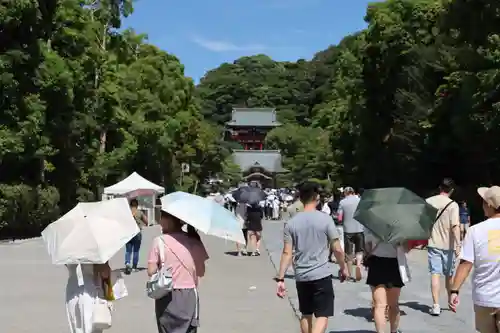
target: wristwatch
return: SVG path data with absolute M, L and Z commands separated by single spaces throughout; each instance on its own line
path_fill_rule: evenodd
M 284 282 L 284 278 L 280 278 L 276 277 L 275 280 L 277 282 Z
M 459 295 L 459 290 L 450 290 L 450 294 L 454 294 Z

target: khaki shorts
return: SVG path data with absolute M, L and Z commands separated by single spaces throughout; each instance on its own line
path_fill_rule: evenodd
M 476 330 L 481 333 L 500 333 L 500 309 L 491 308 L 474 305 L 475 315 L 475 320 Z

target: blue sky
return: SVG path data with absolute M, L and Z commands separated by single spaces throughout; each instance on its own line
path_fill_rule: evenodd
M 296 60 L 302 58 L 309 59 L 317 52 L 337 43 L 346 35 L 363 29 L 366 25 L 363 19 L 368 3 L 374 1 L 362 0 L 183 0 L 179 1 L 163 0 L 136 0 L 134 13 L 124 21 L 124 26 L 133 28 L 139 33 L 146 33 L 149 37 L 149 42 L 177 56 L 184 65 L 186 74 L 197 82 L 207 71 L 216 67 L 225 62 L 231 62 L 242 56 L 263 53 L 277 60 Z

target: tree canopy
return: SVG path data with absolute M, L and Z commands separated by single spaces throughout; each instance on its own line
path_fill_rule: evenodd
M 69 209 L 79 200 L 99 200 L 103 187 L 114 183 L 135 171 L 154 182 L 164 185 L 169 190 L 176 189 L 192 190 L 210 174 L 223 171 L 229 151 L 221 144 L 220 129 L 204 120 L 198 103 L 194 97 L 195 88 L 191 79 L 184 76 L 184 68 L 176 57 L 161 50 L 147 42 L 147 37 L 131 30 L 119 31 L 121 18 L 132 13 L 131 0 L 112 1 L 62 0 L 42 1 L 32 0 L 4 1 L 0 6 L 0 88 L 0 109 L 2 113 L 0 120 L 0 237 L 37 234 L 42 227 Z M 179 184 L 180 163 L 189 163 L 190 171 Z
M 130 30 L 120 30 L 121 19 L 133 13 L 132 0 L 15 0 L 0 3 L 0 237 L 36 234 L 44 226 L 72 207 L 77 201 L 99 199 L 103 187 L 119 180 L 134 171 L 170 190 L 179 189 L 193 191 L 206 178 L 225 173 L 231 182 L 239 179 L 239 169 L 228 159 L 231 145 L 222 142 L 222 128 L 229 119 L 232 107 L 276 107 L 279 120 L 285 124 L 269 133 L 265 146 L 283 151 L 287 173 L 279 178 L 282 184 L 289 185 L 307 178 L 365 187 L 404 186 L 421 193 L 433 188 L 444 177 L 451 177 L 466 189 L 499 182 L 500 166 L 499 146 L 496 141 L 500 134 L 500 2 L 492 0 L 389 0 L 369 5 L 366 15 L 367 28 L 344 38 L 341 42 L 317 53 L 309 60 L 278 62 L 265 55 L 246 56 L 209 71 L 197 86 L 185 76 L 183 66 L 177 58 L 148 43 L 147 37 Z M 190 164 L 190 173 L 180 181 L 181 163 Z
M 500 181 L 499 147 L 495 139 L 499 136 L 500 74 L 500 2 L 491 0 L 389 0 L 370 4 L 366 13 L 367 28 L 344 38 L 340 43 L 316 54 L 312 59 L 293 62 L 277 62 L 264 55 L 245 57 L 208 72 L 197 87 L 197 96 L 201 99 L 205 118 L 220 124 L 228 119 L 231 106 L 276 107 L 279 119 L 286 125 L 272 131 L 267 138 L 268 146 L 281 149 L 285 156 L 284 167 L 290 170 L 287 181 L 298 182 L 305 178 L 330 179 L 337 183 L 365 187 L 406 186 L 422 194 L 434 188 L 443 177 L 451 177 L 465 188 L 491 184 Z

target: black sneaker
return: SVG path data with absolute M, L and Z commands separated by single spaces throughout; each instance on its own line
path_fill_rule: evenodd
M 130 275 L 132 271 L 132 269 L 130 265 L 126 264 L 124 272 L 126 275 Z

